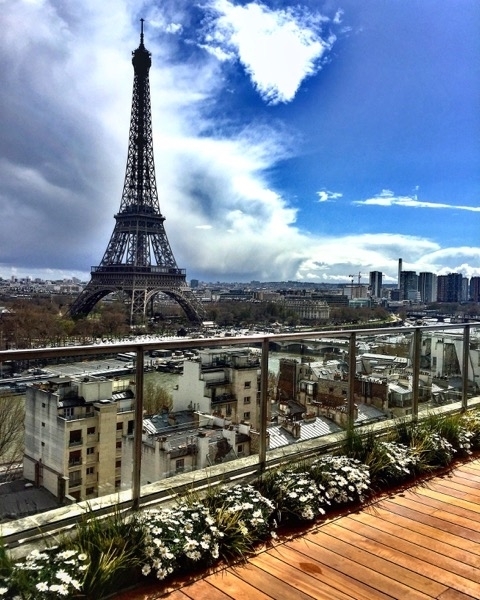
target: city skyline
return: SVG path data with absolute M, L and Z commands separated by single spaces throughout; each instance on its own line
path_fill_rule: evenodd
M 403 257 L 403 270 L 441 274 L 459 272 L 468 277 L 480 275 L 478 168 L 480 158 L 478 96 L 480 86 L 479 43 L 475 25 L 480 21 L 480 8 L 474 1 L 357 3 L 352 0 L 337 3 L 269 1 L 264 3 L 212 0 L 193 6 L 188 2 L 143 3 L 135 13 L 127 2 L 84 3 L 68 7 L 52 0 L 39 3 L 20 1 L 3 6 L 4 37 L 0 42 L 4 70 L 0 95 L 0 169 L 3 184 L 0 196 L 0 276 L 88 279 L 89 267 L 100 263 L 119 205 L 126 161 L 132 80 L 131 52 L 138 46 L 139 18 L 145 18 L 145 45 L 153 55 L 150 77 L 157 185 L 166 230 L 179 267 L 187 269 L 187 277 L 208 281 L 295 280 L 316 283 L 348 282 L 352 274 L 382 271 L 385 285 L 396 283 L 398 257 Z

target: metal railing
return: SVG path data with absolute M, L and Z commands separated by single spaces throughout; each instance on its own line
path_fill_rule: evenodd
M 268 446 L 267 426 L 269 357 L 271 343 L 329 339 L 343 340 L 347 343 L 348 353 L 348 425 L 352 426 L 354 422 L 355 408 L 354 400 L 357 351 L 357 344 L 360 338 L 367 336 L 383 336 L 397 334 L 410 334 L 414 337 L 411 344 L 412 418 L 417 418 L 419 410 L 419 397 L 421 366 L 420 362 L 422 335 L 428 332 L 455 332 L 462 337 L 463 351 L 461 359 L 461 370 L 462 384 L 460 410 L 465 411 L 468 406 L 468 392 L 470 357 L 471 330 L 476 324 L 443 324 L 428 326 L 378 328 L 320 331 L 310 331 L 282 334 L 264 334 L 223 338 L 203 338 L 197 339 L 180 337 L 166 340 L 137 339 L 127 342 L 61 347 L 0 351 L 0 363 L 6 361 L 27 361 L 43 359 L 58 359 L 66 356 L 88 358 L 104 355 L 131 352 L 135 352 L 136 399 L 134 405 L 135 425 L 143 422 L 144 394 L 145 353 L 152 350 L 183 350 L 227 346 L 260 347 L 260 389 L 259 438 L 258 461 L 236 468 L 234 464 L 228 467 L 231 478 L 242 477 L 242 473 L 262 472 L 266 469 L 268 460 L 267 452 Z M 142 440 L 142 426 L 135 426 L 133 440 L 133 470 L 130 499 L 127 504 L 135 508 L 149 501 L 150 496 L 141 494 Z M 80 440 L 72 440 L 69 445 L 74 446 Z M 164 491 L 156 497 L 168 495 L 168 491 Z M 475 378 L 473 383 L 476 390 Z

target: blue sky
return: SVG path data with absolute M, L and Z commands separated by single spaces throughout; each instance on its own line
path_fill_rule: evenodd
M 222 0 L 102 1 L 0 0 L 0 62 L 0 276 L 80 277 L 87 280 L 90 267 L 100 262 L 114 226 L 113 216 L 119 207 L 126 162 L 133 73 L 131 53 L 139 43 L 139 18 L 145 18 L 145 45 L 153 55 L 150 76 L 157 185 L 167 234 L 179 267 L 187 268 L 187 277 L 206 281 L 295 280 L 323 283 L 348 282 L 350 273 L 361 273 L 364 282 L 371 270 L 383 271 L 385 282 L 396 283 L 398 258 L 403 258 L 404 269 L 439 273 L 461 272 L 466 276 L 480 275 L 480 5 L 477 0 L 322 0 L 249 2 Z

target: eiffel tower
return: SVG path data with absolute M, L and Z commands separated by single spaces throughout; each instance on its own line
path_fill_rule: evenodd
M 161 214 L 156 185 L 153 149 L 149 73 L 151 65 L 151 54 L 144 46 L 143 18 L 141 20 L 140 45 L 133 53 L 134 82 L 129 137 L 129 146 L 124 185 L 119 212 L 115 216 L 116 224 L 104 255 L 99 266 L 92 267 L 90 281 L 71 306 L 69 312 L 72 317 L 87 316 L 101 298 L 113 292 L 122 292 L 129 301 L 130 309 L 130 324 L 144 322 L 150 302 L 160 291 L 173 299 L 182 307 L 190 322 L 201 323 L 204 310 L 186 283 L 186 270 L 178 268 L 164 229 L 165 217 Z

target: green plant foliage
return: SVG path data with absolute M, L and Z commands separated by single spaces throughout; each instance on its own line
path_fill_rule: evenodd
M 89 510 L 77 525 L 73 540 L 66 544 L 78 548 L 80 552 L 88 557 L 88 565 L 83 584 L 83 591 L 89 598 L 100 598 L 126 584 L 131 576 L 132 571 L 140 567 L 140 551 L 142 544 L 142 537 L 136 525 L 136 517 L 128 518 L 117 509 L 113 514 L 105 518 L 97 517 Z

